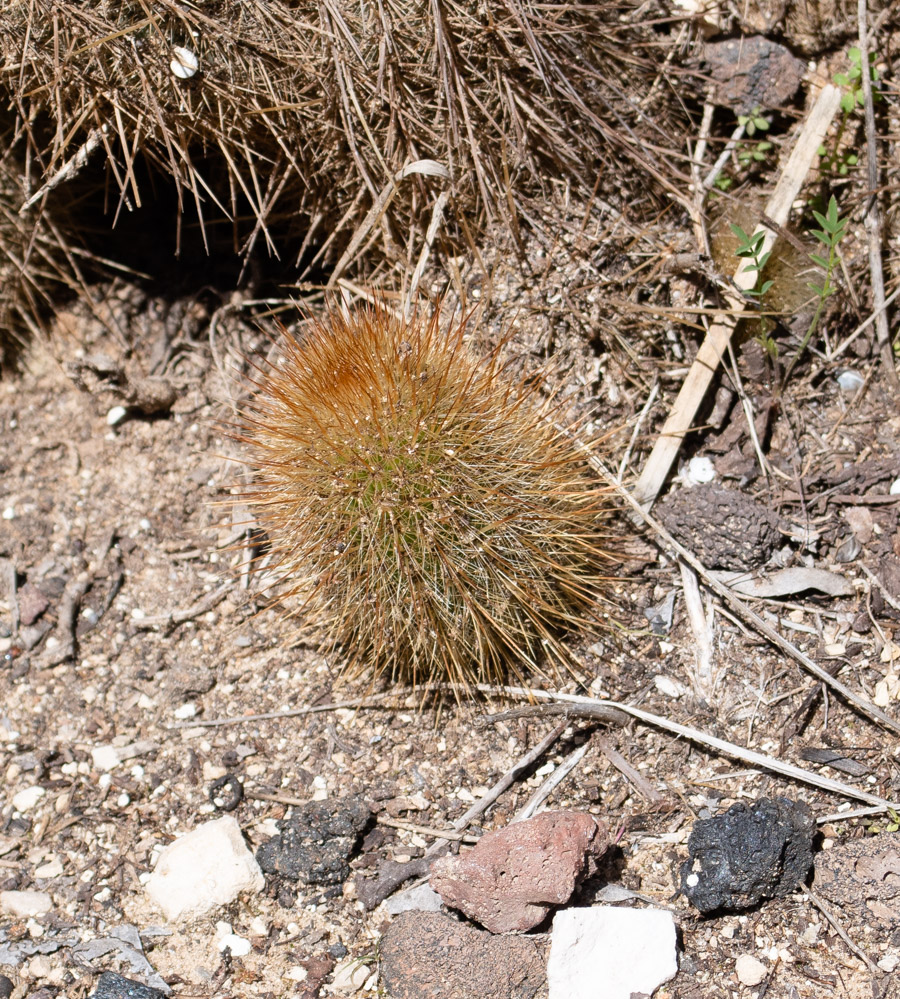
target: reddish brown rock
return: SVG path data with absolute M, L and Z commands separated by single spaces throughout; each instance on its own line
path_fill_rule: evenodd
M 461 855 L 443 857 L 433 864 L 430 882 L 446 904 L 460 910 L 492 932 L 526 931 L 538 925 L 546 916 L 551 906 L 567 903 L 579 881 L 596 871 L 598 858 L 605 852 L 608 842 L 606 825 L 585 812 L 546 812 L 534 818 L 485 835 L 471 851 Z
M 23 626 L 31 626 L 44 612 L 47 608 L 49 603 L 46 597 L 40 589 L 29 581 L 19 588 L 17 596 L 19 607 L 20 621 Z
M 542 942 L 529 937 L 497 937 L 439 913 L 412 911 L 402 914 L 392 922 L 382 939 L 381 954 L 381 982 L 392 999 L 531 999 L 541 991 L 545 995 L 546 973 Z

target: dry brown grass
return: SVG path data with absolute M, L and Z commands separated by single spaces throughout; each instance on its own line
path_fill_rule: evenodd
M 94 135 L 114 184 L 111 215 L 147 198 L 134 165 L 142 156 L 175 181 L 181 205 L 192 205 L 202 225 L 226 217 L 234 223 L 238 250 L 246 252 L 262 242 L 275 253 L 278 224 L 295 217 L 305 220 L 307 244 L 330 250 L 356 226 L 397 171 L 411 161 L 431 157 L 449 168 L 454 207 L 473 227 L 496 215 L 513 217 L 522 196 L 558 177 L 590 191 L 603 167 L 629 158 L 652 170 L 652 143 L 665 143 L 672 130 L 653 127 L 653 101 L 638 109 L 634 95 L 649 90 L 664 56 L 646 23 L 633 24 L 618 3 L 447 2 L 397 2 L 215 0 L 197 6 L 161 0 L 84 4 L 57 0 L 14 0 L 0 8 L 0 83 L 25 130 L 33 191 L 56 172 Z M 401 247 L 435 195 L 434 182 L 418 175 L 409 178 L 381 221 L 383 245 L 375 258 Z M 175 45 L 196 51 L 200 70 L 191 80 L 177 80 L 169 68 Z M 656 95 L 672 99 L 665 86 Z

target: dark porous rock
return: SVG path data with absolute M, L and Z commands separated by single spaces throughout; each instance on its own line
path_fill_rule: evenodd
M 464 854 L 443 857 L 433 863 L 430 884 L 446 904 L 460 910 L 494 933 L 529 930 L 544 920 L 551 906 L 566 903 L 582 879 L 594 873 L 608 843 L 606 826 L 587 812 L 544 812 L 537 817 L 485 834 L 473 849 Z
M 295 809 L 291 817 L 278 823 L 280 833 L 261 846 L 257 852 L 257 860 L 264 873 L 276 874 L 311 885 L 334 885 L 342 883 L 349 875 L 348 860 L 356 845 L 360 834 L 370 820 L 371 811 L 361 798 L 345 797 L 340 799 L 310 802 Z
M 785 47 L 760 35 L 706 43 L 703 56 L 715 85 L 715 103 L 730 107 L 739 114 L 750 114 L 757 108 L 780 108 L 792 100 L 801 84 L 807 67 Z
M 751 806 L 741 803 L 734 804 L 725 814 L 695 822 L 688 841 L 689 858 L 682 867 L 682 892 L 697 909 L 705 914 L 720 910 L 739 911 L 752 907 L 764 900 L 789 894 L 806 880 L 813 862 L 813 840 L 816 830 L 815 821 L 807 804 L 782 798 L 762 798 Z
M 100 977 L 95 990 L 87 999 L 166 999 L 165 994 L 161 991 L 123 977 L 115 973 L 105 972 Z
M 781 539 L 778 529 L 778 518 L 768 507 L 743 493 L 717 484 L 709 484 L 686 489 L 664 499 L 659 505 L 658 515 L 665 527 L 709 568 L 744 570 L 758 567 L 767 561 Z
M 900 832 L 884 832 L 879 834 L 848 842 L 820 852 L 815 859 L 815 887 L 822 896 L 840 906 L 842 911 L 852 915 L 861 925 L 877 927 L 887 932 L 900 931 Z
M 435 912 L 407 911 L 394 920 L 382 938 L 381 957 L 381 981 L 392 999 L 531 999 L 546 986 L 546 960 L 541 943 L 532 937 L 494 935 Z
M 0 975 L 0 999 L 9 999 L 14 989 L 14 984 L 11 979 L 4 975 Z

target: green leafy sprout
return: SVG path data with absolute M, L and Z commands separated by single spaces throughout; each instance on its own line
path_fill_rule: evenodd
M 811 230 L 811 233 L 821 246 L 822 252 L 811 254 L 812 261 L 824 270 L 824 275 L 821 284 L 811 282 L 810 287 L 816 295 L 818 300 L 814 314 L 798 350 L 785 371 L 781 386 L 783 390 L 793 369 L 806 349 L 820 321 L 827 300 L 835 290 L 833 279 L 839 260 L 838 246 L 846 233 L 847 219 L 839 216 L 836 198 L 833 194 L 829 200 L 825 215 L 813 209 L 813 215 L 820 228 Z
M 859 164 L 859 155 L 851 150 L 841 150 L 843 139 L 852 115 L 859 108 L 863 108 L 865 101 L 864 92 L 861 85 L 862 73 L 862 54 L 858 47 L 851 47 L 847 53 L 849 70 L 833 75 L 833 82 L 842 89 L 840 104 L 842 115 L 831 150 L 823 144 L 818 149 L 823 172 L 846 176 Z M 870 78 L 873 84 L 878 82 L 878 70 L 874 64 L 877 60 L 877 52 L 872 52 L 869 56 L 869 68 Z M 873 102 L 879 102 L 883 96 L 873 87 L 872 94 Z
M 770 279 L 763 279 L 763 271 L 771 255 L 771 251 L 762 252 L 765 238 L 764 230 L 760 230 L 749 236 L 740 225 L 732 223 L 730 228 L 739 242 L 735 253 L 738 257 L 748 261 L 743 272 L 756 273 L 756 279 L 753 288 L 745 290 L 744 294 L 756 300 L 761 314 L 759 322 L 758 339 L 773 362 L 777 362 L 777 345 L 770 334 L 770 326 L 763 317 L 765 295 L 769 292 L 775 282 Z

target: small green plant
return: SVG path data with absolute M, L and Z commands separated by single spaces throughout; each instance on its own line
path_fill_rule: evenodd
M 766 160 L 768 153 L 772 148 L 773 143 L 766 141 L 759 141 L 753 146 L 742 149 L 738 154 L 738 159 L 741 164 L 745 166 L 751 165 L 754 162 L 763 162 Z
M 761 114 L 761 109 L 758 105 L 749 115 L 738 115 L 738 124 L 744 126 L 747 136 L 752 138 L 757 132 L 766 132 L 770 127 L 771 122 Z
M 778 355 L 777 345 L 771 335 L 771 328 L 764 318 L 764 298 L 774 284 L 772 280 L 763 278 L 763 272 L 772 252 L 763 250 L 765 235 L 764 231 L 760 230 L 749 236 L 740 225 L 731 224 L 731 230 L 739 242 L 735 254 L 749 263 L 743 268 L 744 272 L 757 274 L 753 288 L 744 290 L 744 294 L 756 300 L 760 314 L 757 338 L 772 361 L 776 364 Z
M 847 73 L 837 73 L 833 78 L 834 83 L 844 89 L 841 99 L 841 109 L 847 114 L 864 105 L 864 92 L 861 84 L 862 74 L 862 58 L 861 51 L 856 47 L 851 47 L 847 52 L 850 68 Z M 877 59 L 877 53 L 872 51 L 869 55 L 869 70 L 871 83 L 876 83 L 878 79 L 878 71 L 874 64 Z M 873 90 L 873 101 L 880 101 L 881 96 L 877 91 Z
M 811 230 L 811 233 L 820 244 L 823 252 L 811 254 L 812 261 L 824 270 L 822 284 L 810 283 L 810 287 L 815 293 L 818 300 L 814 314 L 798 350 L 786 368 L 781 384 L 782 391 L 792 371 L 805 351 L 820 321 L 827 299 L 834 293 L 833 277 L 839 261 L 838 246 L 846 232 L 847 220 L 840 218 L 836 198 L 832 195 L 824 214 L 813 210 L 814 218 L 821 228 Z
M 835 137 L 830 149 L 824 144 L 819 147 L 818 153 L 821 158 L 820 168 L 823 172 L 835 174 L 842 177 L 846 176 L 858 165 L 859 159 L 858 154 L 849 149 L 843 148 L 843 140 L 853 113 L 865 104 L 864 92 L 861 84 L 862 74 L 862 58 L 860 50 L 856 47 L 852 47 L 846 52 L 850 67 L 847 72 L 841 72 L 834 75 L 833 82 L 842 89 L 840 104 L 842 114 Z M 874 64 L 877 60 L 877 53 L 873 52 L 869 56 L 869 68 L 870 78 L 873 84 L 878 81 L 878 71 Z M 881 101 L 881 94 L 873 88 L 872 94 L 873 102 Z
M 900 813 L 889 807 L 887 809 L 889 822 L 883 826 L 879 824 L 871 824 L 868 828 L 869 832 L 875 834 L 883 832 L 895 832 L 900 831 Z

